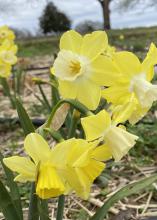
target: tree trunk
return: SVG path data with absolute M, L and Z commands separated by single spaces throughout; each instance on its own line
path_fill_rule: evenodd
M 110 0 L 104 0 L 104 5 L 103 3 L 104 8 L 103 9 L 104 23 L 104 29 L 111 29 L 110 20 L 110 9 L 109 8 Z
M 111 0 L 98 0 L 101 5 L 103 13 L 103 19 L 104 25 L 104 29 L 111 29 L 110 20 L 110 11 L 109 7 L 110 3 Z

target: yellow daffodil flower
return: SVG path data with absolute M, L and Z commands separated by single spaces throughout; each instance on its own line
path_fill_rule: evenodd
M 142 118 L 152 105 L 153 101 L 157 100 L 157 85 L 153 85 L 150 81 L 152 80 L 154 73 L 154 66 L 157 62 L 157 49 L 154 44 L 151 44 L 149 51 L 144 61 L 141 64 L 139 60 L 133 53 L 127 52 L 119 52 L 115 53 L 114 58 L 114 62 L 117 66 L 116 71 L 117 73 L 117 77 L 113 78 L 112 77 L 113 81 L 109 84 L 107 80 L 106 83 L 107 88 L 102 91 L 102 95 L 107 101 L 112 103 L 114 107 L 114 112 L 120 116 L 122 121 L 122 116 L 120 113 L 121 111 L 126 121 L 128 118 L 131 123 L 135 123 Z M 116 118 L 117 122 L 120 119 Z M 131 105 L 131 108 L 127 107 Z M 126 111 L 127 115 L 124 114 Z M 114 67 L 115 69 L 115 64 Z
M 128 132 L 123 128 L 116 126 L 116 124 L 112 123 L 111 120 L 109 113 L 104 110 L 102 110 L 96 115 L 92 115 L 81 119 L 81 123 L 85 132 L 86 138 L 88 141 L 92 141 L 96 139 L 104 140 L 105 144 L 105 149 L 107 146 L 116 161 L 119 161 L 135 144 L 138 137 Z
M 0 77 L 2 77 L 6 78 L 10 76 L 11 72 L 11 66 L 14 65 L 17 61 L 16 52 L 17 54 L 17 47 L 14 42 L 15 35 L 14 34 L 7 26 L 2 26 L 4 27 L 0 27 Z
M 15 35 L 14 35 L 13 31 L 12 31 L 8 28 L 9 27 L 5 25 L 5 26 L 0 27 L 0 44 L 6 39 L 10 40 L 8 41 L 13 41 L 15 39 Z
M 10 65 L 5 63 L 0 60 L 0 77 L 2 77 L 6 78 L 10 76 L 11 68 L 11 66 Z
M 16 63 L 17 61 L 16 53 L 17 51 L 17 46 L 13 43 L 15 42 L 11 42 L 7 40 L 6 39 L 0 47 L 0 60 L 5 63 L 8 64 L 12 65 Z
M 10 157 L 3 160 L 4 164 L 13 171 L 14 171 L 20 174 L 15 178 L 15 181 L 24 182 L 28 181 L 35 182 L 36 182 L 36 192 L 39 197 L 43 199 L 46 199 L 51 197 L 55 197 L 60 195 L 63 194 L 64 190 L 65 189 L 60 177 L 59 176 L 56 169 L 56 165 L 54 164 L 52 159 L 51 150 L 47 143 L 40 135 L 35 133 L 30 133 L 26 138 L 24 142 L 24 146 L 25 150 L 30 157 L 31 157 L 33 161 L 32 161 L 28 158 L 25 157 L 15 156 Z
M 124 38 L 125 38 L 123 34 L 122 33 L 119 37 L 120 40 L 124 40 Z
M 26 157 L 14 156 L 7 158 L 3 160 L 4 164 L 13 171 L 14 171 L 20 174 L 15 178 L 15 181 L 24 182 L 29 181 L 36 182 L 36 193 L 40 198 L 45 199 L 58 196 L 64 193 L 65 195 L 71 191 L 75 191 L 77 195 L 85 199 L 87 199 L 89 195 L 90 188 L 95 178 L 100 175 L 106 165 L 100 161 L 105 161 L 111 158 L 111 154 L 108 148 L 102 147 L 97 147 L 98 143 L 97 141 L 95 142 L 89 143 L 85 140 L 73 138 L 58 144 L 53 148 L 51 150 L 46 141 L 40 135 L 35 133 L 30 133 L 26 138 L 24 142 L 24 146 L 25 150 L 32 160 Z
M 58 78 L 59 84 L 59 90 L 62 97 L 65 98 L 77 99 L 85 105 L 92 110 L 96 109 L 99 103 L 101 95 L 100 85 L 103 84 L 102 82 L 105 77 L 103 73 L 106 67 L 106 60 L 105 56 L 100 55 L 107 49 L 108 45 L 107 34 L 103 31 L 96 31 L 90 34 L 83 36 L 73 30 L 72 30 L 63 34 L 60 40 L 60 51 L 55 61 L 52 69 L 52 73 Z M 109 62 L 107 64 L 109 67 Z
M 95 178 L 100 175 L 100 174 L 103 170 L 105 168 L 105 164 L 100 161 L 105 161 L 111 158 L 111 154 L 108 148 L 102 147 L 97 147 L 98 141 L 89 143 L 85 140 L 73 138 L 56 145 L 56 147 L 54 147 L 52 152 L 55 163 L 57 164 L 60 175 L 62 177 L 65 184 L 68 187 L 67 192 L 67 194 L 69 190 L 71 191 L 75 191 L 77 195 L 84 199 L 88 198 L 91 186 Z

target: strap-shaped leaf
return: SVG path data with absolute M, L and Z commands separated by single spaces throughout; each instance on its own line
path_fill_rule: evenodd
M 16 101 L 16 106 L 17 110 L 21 125 L 24 131 L 25 136 L 26 135 L 32 132 L 35 132 L 35 130 L 31 120 L 30 119 L 26 111 L 21 103 L 17 98 Z M 31 220 L 37 220 L 39 219 L 38 206 L 38 198 L 36 194 L 35 193 L 35 185 L 36 184 L 32 183 L 32 186 L 30 198 L 29 213 L 28 219 Z
M 130 184 L 126 186 L 121 189 L 108 199 L 102 207 L 98 209 L 98 210 L 93 217 L 90 218 L 90 220 L 103 220 L 107 213 L 110 208 L 118 201 L 124 198 L 125 197 L 129 196 L 138 192 L 144 189 L 150 185 L 154 182 L 157 181 L 157 174 L 143 179 L 137 182 Z
M 10 196 L 8 192 L 1 181 L 0 182 L 0 207 L 6 220 L 20 220 L 20 218 L 16 210 L 15 206 L 14 206 Z
M 17 184 L 14 180 L 14 176 L 12 172 L 13 171 L 11 171 L 4 165 L 3 160 L 3 156 L 0 151 L 0 161 L 2 165 L 6 175 L 7 179 L 7 184 L 10 189 L 10 194 L 15 207 L 18 214 L 21 220 L 23 219 L 23 216 L 22 209 L 20 196 Z
M 25 136 L 30 133 L 33 132 L 35 132 L 35 130 L 31 120 L 30 119 L 26 111 L 21 103 L 17 98 L 16 100 L 16 106 L 17 110 L 21 125 L 24 131 L 25 135 Z

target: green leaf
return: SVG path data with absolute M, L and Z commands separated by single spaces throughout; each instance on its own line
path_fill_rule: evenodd
M 16 100 L 16 104 L 17 110 L 21 125 L 24 131 L 25 135 L 26 135 L 32 132 L 35 132 L 35 130 L 31 120 L 30 119 L 26 111 L 19 100 L 17 98 Z M 35 193 L 35 183 L 32 183 L 32 186 L 30 196 L 30 200 L 29 211 L 28 220 L 37 220 L 39 219 L 38 206 L 38 198 L 36 194 Z
M 8 192 L 1 181 L 0 182 L 0 207 L 6 220 L 20 220 L 20 218 L 17 212 L 15 207 L 14 206 L 10 196 Z
M 21 103 L 17 98 L 15 101 L 16 102 L 16 106 L 17 110 L 21 125 L 24 131 L 25 135 L 25 136 L 30 133 L 33 132 L 35 132 L 35 130 L 31 120 L 30 119 L 26 111 Z
M 51 111 L 51 107 L 47 98 L 45 94 L 43 88 L 42 90 L 42 85 L 40 84 L 38 84 L 38 87 L 40 91 L 41 95 L 43 99 L 44 106 L 47 107 L 48 111 Z
M 110 208 L 117 202 L 125 197 L 129 196 L 133 194 L 135 194 L 141 190 L 145 189 L 147 187 L 153 183 L 157 180 L 157 174 L 143 179 L 137 182 L 130 184 L 126 186 L 121 189 L 108 199 L 102 207 L 98 209 L 98 210 L 94 215 L 94 216 L 89 219 L 91 220 L 103 220 L 107 213 Z
M 3 92 L 6 97 L 7 95 L 10 100 L 12 107 L 15 108 L 15 106 L 14 97 L 12 96 L 8 82 L 6 78 L 0 77 L 0 82 L 3 88 Z
M 0 151 L 0 161 L 2 165 L 6 175 L 7 179 L 7 184 L 10 189 L 10 194 L 15 207 L 18 214 L 21 220 L 23 219 L 23 216 L 22 209 L 20 196 L 17 184 L 14 180 L 14 176 L 12 172 L 13 171 L 11 171 L 4 165 L 3 160 L 3 156 Z

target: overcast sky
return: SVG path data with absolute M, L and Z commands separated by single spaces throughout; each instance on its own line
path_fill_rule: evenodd
M 27 29 L 33 33 L 35 33 L 39 28 L 39 23 L 38 19 L 42 13 L 43 9 L 46 4 L 46 0 L 13 0 L 10 2 L 14 3 L 14 8 L 9 4 L 10 0 L 0 0 L 0 7 L 8 3 L 7 10 L 6 8 L 4 13 L 0 13 L 0 25 L 6 24 L 13 27 L 21 29 Z M 85 20 L 102 21 L 102 13 L 100 5 L 97 0 L 52 0 L 58 8 L 69 16 L 73 23 L 73 27 L 80 22 Z M 157 25 L 157 14 L 156 12 L 157 8 L 150 8 L 142 10 L 138 7 L 133 10 L 126 10 L 122 13 L 115 10 L 115 0 L 111 5 L 111 22 L 112 28 L 136 27 L 141 26 L 150 26 Z M 1 2 L 4 2 L 3 5 Z

